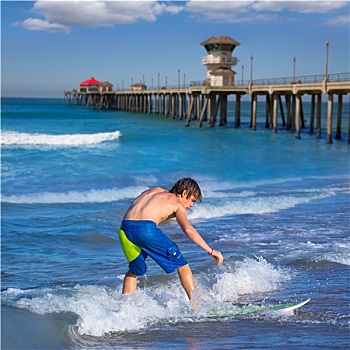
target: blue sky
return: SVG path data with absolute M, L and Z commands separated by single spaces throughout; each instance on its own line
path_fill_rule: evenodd
M 292 77 L 295 57 L 295 71 L 297 76 L 325 74 L 326 43 L 329 39 L 328 74 L 350 72 L 349 61 L 349 1 L 94 1 L 1 1 L 1 28 L 2 32 L 1 51 L 1 88 L 3 97 L 63 97 L 63 91 L 77 88 L 80 82 L 92 76 L 101 81 L 109 81 L 115 88 L 129 88 L 132 83 L 143 81 L 150 87 L 157 87 L 159 74 L 161 85 L 177 85 L 180 70 L 180 84 L 203 80 L 206 76 L 206 67 L 201 64 L 202 57 L 206 55 L 206 50 L 199 43 L 215 35 L 227 35 L 242 44 L 233 51 L 239 62 L 233 69 L 237 72 L 236 80 L 250 80 L 251 54 L 253 58 L 253 79 Z

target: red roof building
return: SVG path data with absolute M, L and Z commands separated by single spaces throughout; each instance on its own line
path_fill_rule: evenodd
M 80 83 L 79 88 L 79 92 L 85 92 L 98 91 L 98 88 L 102 83 L 94 78 L 95 77 L 90 77 L 89 79 L 84 81 Z

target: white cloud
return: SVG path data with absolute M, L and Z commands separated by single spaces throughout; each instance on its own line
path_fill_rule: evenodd
M 191 0 L 186 3 L 185 9 L 191 14 L 194 19 L 204 21 L 236 23 L 261 23 L 290 20 L 296 20 L 289 17 L 294 13 L 297 17 L 298 14 L 327 14 L 344 9 L 347 10 L 349 6 L 349 1 L 262 1 L 205 1 Z M 328 24 L 334 23 L 331 21 L 327 21 Z M 288 11 L 288 18 L 285 16 Z
M 278 17 L 274 14 L 264 13 L 258 13 L 252 8 L 255 2 L 251 1 L 200 1 L 192 0 L 187 2 L 186 9 L 196 20 L 235 23 L 248 23 L 254 21 L 265 22 L 272 21 Z
M 256 11 L 281 11 L 285 10 L 298 13 L 328 13 L 332 11 L 337 10 L 349 6 L 349 1 L 255 1 L 253 7 Z
M 71 27 L 78 26 L 96 27 L 103 26 L 112 26 L 120 24 L 133 23 L 140 21 L 145 21 L 152 22 L 156 21 L 157 17 L 165 13 L 178 14 L 183 8 L 170 2 L 146 1 L 102 1 L 98 0 L 82 1 L 56 1 L 40 0 L 34 3 L 33 11 L 39 15 L 44 17 L 44 19 L 38 19 L 30 18 L 20 23 L 16 21 L 15 25 L 20 25 L 29 30 L 63 31 L 67 32 Z
M 54 23 L 50 23 L 46 21 L 39 19 L 31 18 L 29 18 L 22 22 L 15 22 L 14 25 L 17 26 L 21 26 L 26 29 L 30 31 L 38 31 L 57 32 L 68 32 L 69 30 L 70 29 L 65 26 L 60 24 Z
M 159 16 L 166 14 L 176 15 L 182 11 L 186 11 L 194 20 L 217 23 L 223 22 L 230 23 L 268 23 L 295 20 L 300 20 L 302 15 L 315 14 L 328 14 L 333 13 L 334 18 L 330 17 L 325 23 L 329 25 L 349 25 L 348 14 L 349 1 L 231 1 L 212 1 L 190 0 L 186 2 L 168 1 L 152 1 L 146 0 L 136 1 L 86 0 L 82 1 L 40 0 L 35 2 L 33 11 L 40 18 L 29 18 L 22 22 L 16 22 L 15 25 L 19 25 L 28 30 L 37 30 L 53 32 L 61 31 L 68 32 L 73 26 L 99 27 L 135 23 L 140 21 L 155 22 Z M 348 15 L 343 15 L 345 10 Z
M 347 15 L 343 15 L 345 16 L 341 16 L 335 17 L 331 19 L 326 23 L 333 26 L 350 26 L 350 17 Z

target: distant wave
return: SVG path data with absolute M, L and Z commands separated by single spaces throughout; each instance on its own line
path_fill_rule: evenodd
M 69 134 L 53 135 L 49 134 L 29 133 L 23 133 L 11 131 L 3 131 L 1 137 L 1 144 L 7 146 L 17 146 L 21 147 L 32 146 L 52 146 L 67 147 L 78 146 L 93 145 L 101 143 L 106 141 L 110 141 L 118 139 L 121 135 L 120 131 L 102 133 L 88 134 Z
M 305 242 L 300 242 L 297 244 L 294 243 L 290 246 L 286 246 L 286 251 L 292 252 L 294 257 L 299 256 L 302 260 L 305 256 L 305 251 L 306 251 L 316 257 L 314 260 L 320 265 L 323 261 L 345 265 L 350 266 L 350 242 L 345 241 L 339 242 L 334 241 L 318 243 L 314 243 L 310 241 Z
M 242 182 L 218 181 L 209 177 L 204 177 L 201 175 L 196 176 L 199 180 L 202 192 L 211 193 L 218 191 L 237 190 L 242 189 L 246 189 L 259 188 L 259 192 L 261 189 L 261 187 L 268 186 L 272 186 L 280 184 L 285 184 L 296 183 L 314 180 L 325 180 L 329 179 L 333 181 L 338 179 L 346 181 L 345 185 L 349 188 L 348 174 L 339 174 L 336 176 L 317 176 L 297 177 L 275 178 L 266 179 L 258 180 L 250 180 Z
M 193 207 L 188 214 L 190 219 L 205 219 L 216 218 L 233 215 L 250 214 L 266 214 L 286 210 L 299 205 L 333 196 L 342 189 L 333 189 L 320 193 L 317 189 L 308 193 L 302 191 L 293 195 L 289 193 L 274 193 L 268 194 L 248 191 L 243 191 L 239 193 L 208 193 L 207 201 Z M 5 195 L 0 196 L 3 203 L 24 204 L 51 204 L 74 203 L 103 203 L 121 200 L 128 198 L 134 198 L 149 187 L 140 185 L 121 188 L 99 189 L 93 189 L 85 191 L 47 192 L 23 194 Z
M 203 203 L 199 206 L 194 206 L 189 216 L 190 219 L 204 219 L 217 218 L 231 215 L 254 214 L 267 214 L 289 209 L 299 205 L 319 200 L 333 196 L 336 192 L 330 190 L 323 193 L 312 193 L 303 196 L 283 195 L 276 196 L 272 194 L 271 196 L 259 197 L 261 196 L 254 197 L 240 198 L 238 197 L 230 199 L 226 198 L 224 202 L 212 204 Z
M 53 192 L 47 192 L 31 194 L 3 196 L 1 198 L 2 202 L 6 203 L 23 204 L 46 204 L 69 203 L 98 203 L 111 202 L 123 199 L 135 197 L 148 188 L 144 186 L 134 186 L 121 189 L 116 188 L 108 189 L 83 191 Z

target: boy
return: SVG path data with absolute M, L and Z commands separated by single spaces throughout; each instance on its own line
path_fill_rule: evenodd
M 129 263 L 129 269 L 124 278 L 122 294 L 133 292 L 136 290 L 137 278 L 145 273 L 147 268 L 145 261 L 149 255 L 167 274 L 177 270 L 180 281 L 189 299 L 192 299 L 192 293 L 195 289 L 195 285 L 191 269 L 176 244 L 163 233 L 158 227 L 159 224 L 167 219 L 175 217 L 183 232 L 195 243 L 203 249 L 221 265 L 223 261 L 222 252 L 212 249 L 190 223 L 186 215 L 186 210 L 192 207 L 196 200 L 200 201 L 202 197 L 201 191 L 196 181 L 190 178 L 183 178 L 176 182 L 169 192 L 159 187 L 149 189 L 140 194 L 133 202 L 124 216 L 119 232 L 119 239 L 125 255 Z

